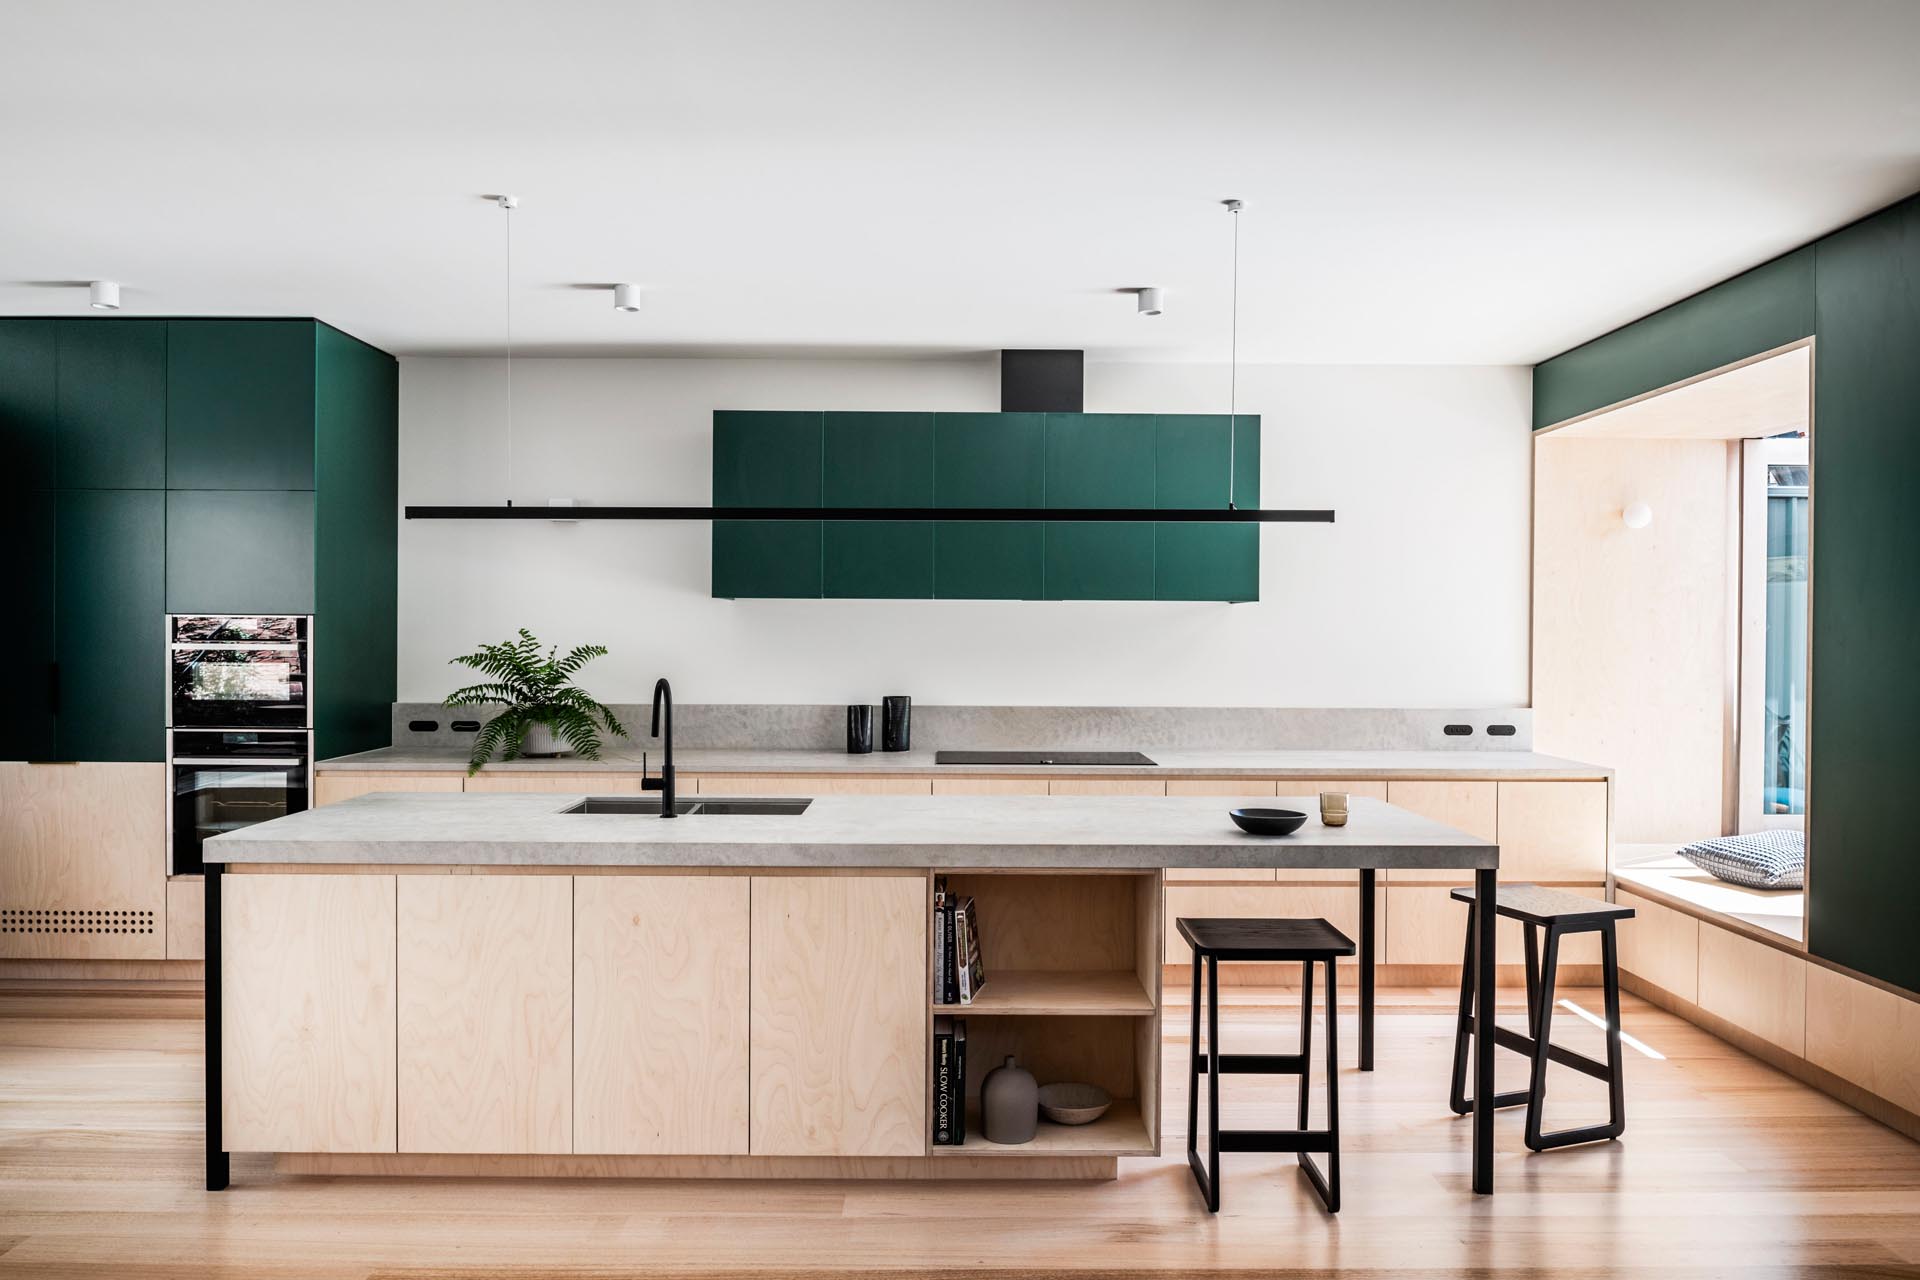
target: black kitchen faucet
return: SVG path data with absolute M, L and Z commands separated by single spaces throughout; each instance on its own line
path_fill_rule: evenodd
M 663 677 L 657 680 L 653 695 L 650 737 L 662 737 L 663 707 L 665 712 L 664 759 L 658 779 L 644 776 L 644 759 L 642 790 L 659 790 L 662 794 L 660 818 L 672 818 L 677 816 L 675 802 L 675 769 L 673 761 L 672 730 L 672 696 L 669 681 Z

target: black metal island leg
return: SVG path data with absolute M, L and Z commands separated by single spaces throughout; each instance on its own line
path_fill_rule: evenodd
M 1360 1071 L 1374 1070 L 1375 968 L 1376 871 L 1372 867 L 1359 870 L 1359 1007 L 1358 1058 Z
M 205 866 L 204 942 L 205 1114 L 206 1188 L 210 1191 L 226 1190 L 230 1179 L 230 1162 L 222 1130 L 222 1028 L 220 923 L 221 919 L 221 864 L 208 862 Z
M 1473 918 L 1475 941 L 1473 952 L 1475 1003 L 1472 1187 L 1477 1194 L 1493 1194 L 1493 1130 L 1496 1101 L 1494 1079 L 1496 1044 L 1494 1017 L 1497 1005 L 1495 988 L 1497 869 L 1476 870 Z

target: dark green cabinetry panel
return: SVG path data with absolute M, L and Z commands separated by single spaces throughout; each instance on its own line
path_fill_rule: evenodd
M 56 446 L 57 320 L 0 318 L 0 485 L 6 494 L 33 488 L 54 488 Z
M 814 521 L 715 520 L 712 529 L 712 595 L 717 598 L 819 598 L 822 594 L 822 522 Z
M 61 490 L 55 497 L 56 580 L 54 613 L 59 677 L 56 759 L 100 761 L 157 761 L 163 758 L 165 713 L 164 649 L 165 495 L 157 490 Z
M 391 744 L 391 705 L 397 697 L 397 360 L 322 323 L 316 326 L 316 404 L 314 546 L 314 662 L 316 752 L 323 758 Z
M 315 503 L 313 491 L 272 491 L 174 490 L 166 493 L 166 613 L 315 613 Z
M 0 496 L 0 535 L 6 552 L 0 556 L 0 601 L 4 601 L 4 619 L 0 621 L 0 761 L 57 759 L 56 719 L 55 584 L 55 492 L 47 488 L 11 488 Z
M 934 498 L 934 415 L 927 413 L 888 412 L 828 412 L 824 416 L 823 506 L 929 508 Z M 834 598 L 930 598 L 933 594 L 933 527 L 929 521 L 827 522 L 822 531 L 822 595 Z
M 934 416 L 934 506 L 950 508 L 1035 508 L 1045 506 L 1046 416 L 1039 413 L 942 413 Z M 939 521 L 934 529 L 934 595 L 955 599 L 1039 599 L 1043 593 L 1044 523 L 1031 521 L 998 523 Z
M 1157 429 L 1153 415 L 1051 414 L 1047 416 L 1045 488 L 1048 506 L 1068 508 L 1150 508 L 1156 505 Z M 1051 599 L 1141 600 L 1154 598 L 1154 525 L 1146 523 L 1049 523 L 1045 528 L 1044 595 Z
M 168 321 L 102 319 L 59 321 L 59 361 L 57 387 L 57 478 L 62 488 L 160 489 L 166 486 L 167 412 L 166 390 Z
M 1233 471 L 1232 505 L 1246 510 L 1260 505 L 1260 421 L 1257 415 L 1161 415 L 1158 420 L 1157 463 L 1157 506 L 1164 508 L 1226 508 L 1229 504 L 1228 472 Z M 1157 599 L 1197 601 L 1250 601 L 1259 599 L 1259 530 L 1256 525 L 1162 524 L 1155 526 L 1155 593 Z
M 1916 197 L 1818 241 L 1818 301 L 1813 448 L 1809 842 L 1809 946 L 1812 953 L 1912 991 L 1920 991 L 1920 943 L 1914 938 L 1913 907 L 1920 902 L 1920 855 L 1916 855 L 1910 797 L 1920 766 L 1920 678 L 1914 674 L 1920 636 L 1920 361 L 1920 200 Z
M 201 490 L 302 490 L 314 487 L 315 409 L 315 323 L 307 320 L 178 320 L 169 322 L 167 362 L 168 488 Z
M 820 506 L 823 468 L 823 412 L 715 411 L 713 431 L 713 506 Z

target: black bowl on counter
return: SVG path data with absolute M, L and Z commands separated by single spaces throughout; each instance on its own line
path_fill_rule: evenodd
M 1243 808 L 1231 810 L 1229 815 L 1235 824 L 1248 834 L 1279 836 L 1290 835 L 1299 829 L 1307 820 L 1307 815 L 1299 811 L 1275 808 Z

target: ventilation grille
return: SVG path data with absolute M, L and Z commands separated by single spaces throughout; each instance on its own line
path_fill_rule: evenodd
M 153 910 L 125 909 L 74 909 L 0 908 L 0 934 L 151 934 L 155 932 L 156 914 Z

